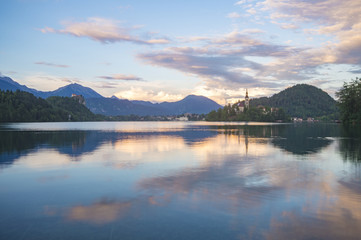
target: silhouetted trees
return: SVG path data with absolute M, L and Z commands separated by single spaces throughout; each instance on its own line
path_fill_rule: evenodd
M 72 121 L 84 121 L 101 120 L 102 117 L 94 114 L 83 105 L 76 100 L 68 97 L 51 97 L 47 99 L 38 98 L 30 93 L 17 90 L 16 92 L 8 91 L 0 91 L 0 122 L 22 122 L 29 121 L 27 122 L 65 121 L 71 120 Z
M 341 120 L 345 123 L 361 123 L 361 79 L 357 78 L 348 83 L 345 82 L 343 86 L 336 94 L 338 98 L 338 104 L 340 111 L 341 116 Z

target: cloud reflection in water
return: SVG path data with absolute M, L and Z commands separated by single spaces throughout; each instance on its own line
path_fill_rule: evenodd
M 179 239 L 194 234 L 201 238 L 216 239 L 220 237 L 231 239 L 301 239 L 310 238 L 333 239 L 357 239 L 360 234 L 357 226 L 361 225 L 361 185 L 360 166 L 356 160 L 349 161 L 343 158 L 349 146 L 347 138 L 339 138 L 339 133 L 335 127 L 308 127 L 304 131 L 302 126 L 233 126 L 221 127 L 217 125 L 207 128 L 168 132 L 83 132 L 43 134 L 38 143 L 24 146 L 25 153 L 6 163 L 8 167 L 0 171 L 0 190 L 5 193 L 2 202 L 11 209 L 15 208 L 15 202 L 22 202 L 16 206 L 26 212 L 31 205 L 20 200 L 24 199 L 21 189 L 32 189 L 32 205 L 40 204 L 47 218 L 67 220 L 64 226 L 89 226 L 100 230 L 107 226 L 114 226 L 114 232 L 120 237 L 134 229 L 143 235 L 160 234 L 169 238 L 176 231 Z M 26 181 L 16 172 L 20 168 L 26 173 Z M 14 140 L 11 149 L 21 149 Z M 19 214 L 16 222 L 25 221 L 26 217 L 21 218 Z M 351 143 L 352 151 L 357 150 L 356 145 Z M 1 187 L 2 182 L 13 188 Z M 15 176 L 19 181 L 7 181 Z
M 76 221 L 87 222 L 97 224 L 104 224 L 112 222 L 125 215 L 131 206 L 131 202 L 119 202 L 106 199 L 103 199 L 95 203 L 87 206 L 83 205 L 78 205 L 70 208 L 66 215 L 67 219 L 72 221 Z

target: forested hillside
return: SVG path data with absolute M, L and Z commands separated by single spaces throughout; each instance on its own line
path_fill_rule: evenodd
M 0 91 L 0 122 L 21 122 L 28 121 L 26 122 L 35 121 L 68 121 L 69 119 L 72 121 L 90 121 L 99 119 L 100 117 L 94 114 L 83 105 L 74 99 L 66 97 L 51 97 L 46 100 L 41 98 L 36 97 L 30 93 L 17 90 L 16 92 L 8 91 Z
M 98 115 L 98 117 L 88 109 L 85 105 L 81 104 L 75 99 L 67 97 L 63 97 L 54 96 L 47 98 L 47 102 L 51 104 L 55 110 L 60 111 L 64 111 L 68 116 L 71 115 L 71 119 L 69 120 L 76 121 L 84 121 L 95 120 L 100 117 Z
M 338 119 L 338 110 L 336 105 L 336 101 L 325 92 L 320 89 L 310 85 L 304 84 L 299 84 L 284 90 L 277 94 L 276 94 L 269 98 L 265 97 L 256 99 L 250 99 L 250 106 L 260 106 L 258 105 L 281 108 L 285 110 L 286 114 L 292 117 L 298 117 L 305 118 L 309 117 L 320 118 Z

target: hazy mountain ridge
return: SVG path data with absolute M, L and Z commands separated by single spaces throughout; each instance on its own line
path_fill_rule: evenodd
M 71 97 L 72 94 L 82 95 L 86 100 L 86 106 L 94 113 L 110 116 L 123 115 L 140 115 L 138 116 L 155 115 L 161 116 L 170 115 L 178 115 L 186 113 L 193 113 L 200 114 L 207 113 L 213 110 L 216 110 L 222 106 L 218 104 L 214 101 L 208 98 L 201 96 L 190 95 L 179 101 L 175 102 L 170 102 L 154 103 L 147 101 L 120 99 L 116 97 L 106 98 L 90 88 L 77 84 L 70 84 L 53 91 L 45 92 L 35 90 L 19 84 L 8 77 L 0 77 L 0 89 L 14 91 L 19 90 L 29 92 L 38 97 L 47 98 L 53 96 Z
M 45 98 L 46 97 L 42 97 L 47 93 L 45 92 L 39 91 L 35 89 L 30 88 L 24 85 L 21 85 L 10 78 L 11 77 L 0 76 L 0 90 L 4 90 L 5 91 L 7 90 L 14 91 L 18 90 L 27 92 L 31 93 L 36 96 L 39 97 Z
M 93 112 L 98 114 L 102 114 L 110 116 L 123 115 L 140 115 L 138 116 L 155 115 L 161 116 L 168 115 L 180 115 L 186 113 L 193 113 L 200 114 L 207 113 L 213 110 L 223 107 L 212 100 L 202 96 L 189 95 L 185 98 L 179 101 L 175 102 L 171 102 L 153 103 L 145 101 L 137 101 L 139 100 L 131 101 L 122 99 L 108 98 L 96 99 L 92 98 L 87 100 L 86 104 L 89 109 Z
M 94 98 L 91 98 L 86 100 L 86 105 L 93 113 L 102 114 L 107 116 L 126 115 L 137 115 L 141 116 L 152 115 L 163 115 L 161 110 L 156 107 L 150 106 L 145 106 L 140 104 L 136 104 L 131 101 L 123 99 L 107 98 L 98 99 Z
M 193 113 L 207 113 L 213 110 L 216 110 L 223 106 L 221 106 L 208 98 L 204 97 L 205 96 L 188 95 L 188 96 L 181 100 L 176 102 L 164 102 L 159 104 L 159 106 L 166 109 L 171 112 L 174 112 L 174 114 Z M 204 107 L 207 106 L 207 108 Z
M 90 88 L 82 86 L 82 85 L 74 83 L 59 88 L 53 91 L 39 91 L 35 89 L 29 88 L 25 85 L 21 85 L 15 81 L 8 77 L 0 77 L 0 89 L 5 91 L 7 90 L 14 91 L 18 90 L 32 93 L 34 95 L 37 97 L 46 98 L 53 96 L 70 97 L 73 95 L 71 94 L 83 95 L 84 98 L 104 98 L 100 94 Z
M 186 113 L 206 114 L 214 110 L 218 110 L 222 106 L 210 99 L 202 96 L 190 95 L 179 101 L 173 102 L 152 103 L 148 101 L 120 99 L 116 97 L 106 98 L 90 88 L 77 84 L 70 84 L 53 91 L 44 92 L 29 88 L 14 81 L 8 77 L 0 77 L 0 89 L 13 91 L 18 90 L 29 92 L 38 97 L 45 98 L 52 96 L 57 96 L 70 97 L 72 94 L 83 95 L 86 100 L 86 106 L 94 113 L 109 116 L 124 115 L 153 116 L 180 115 Z M 286 89 L 270 97 L 263 97 L 250 100 L 250 106 L 265 106 L 281 108 L 285 110 L 286 114 L 292 117 L 299 117 L 303 118 L 312 117 L 329 117 L 336 119 L 338 114 L 338 110 L 336 106 L 336 101 L 325 92 L 318 88 L 307 84 L 299 84 Z

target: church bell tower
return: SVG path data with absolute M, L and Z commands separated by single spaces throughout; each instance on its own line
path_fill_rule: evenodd
M 249 106 L 249 100 L 248 93 L 248 89 L 246 89 L 245 103 L 245 108 L 247 108 L 248 110 Z

